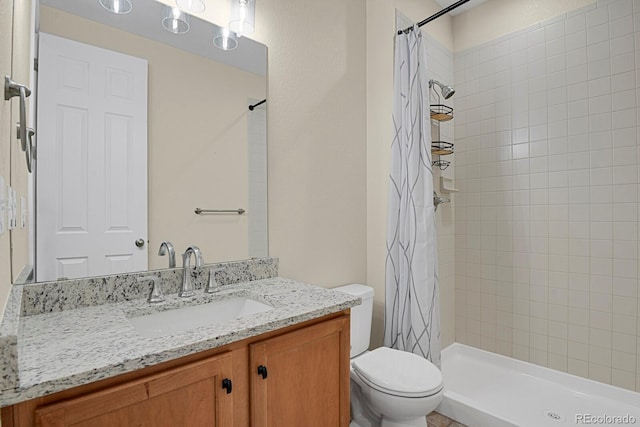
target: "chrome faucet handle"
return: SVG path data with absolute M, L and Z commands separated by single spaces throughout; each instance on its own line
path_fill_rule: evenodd
M 195 291 L 193 282 L 191 276 L 191 268 L 190 262 L 192 254 L 195 255 L 196 263 L 195 267 L 201 267 L 203 263 L 202 255 L 200 249 L 196 246 L 189 246 L 182 255 L 183 263 L 183 277 L 182 286 L 178 296 L 185 298 L 191 297 L 195 296 Z
M 167 241 L 163 241 L 160 246 L 159 249 L 158 254 L 159 256 L 163 256 L 168 253 L 169 259 L 169 268 L 176 268 L 175 249 L 171 242 Z
M 433 197 L 434 211 L 437 211 L 438 206 L 444 203 L 450 203 L 451 199 L 440 196 L 434 191 L 433 193 Z
M 215 277 L 215 273 L 222 270 L 220 267 L 211 267 L 209 271 L 209 277 L 208 282 L 204 290 L 205 293 L 215 293 L 220 291 L 220 286 Z
M 148 303 L 159 303 L 165 301 L 160 284 L 160 278 L 152 275 L 142 276 L 137 278 L 137 282 L 151 281 L 153 285 L 151 293 L 148 299 Z

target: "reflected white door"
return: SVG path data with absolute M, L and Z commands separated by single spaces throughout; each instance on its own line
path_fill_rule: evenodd
M 37 170 L 36 177 L 36 276 L 39 281 L 147 270 L 147 61 L 141 59 L 47 34 L 39 33 Z

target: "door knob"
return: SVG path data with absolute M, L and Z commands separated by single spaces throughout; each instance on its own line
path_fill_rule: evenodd
M 144 239 L 139 239 L 135 241 L 135 245 L 139 248 L 141 248 L 143 247 L 145 243 Z

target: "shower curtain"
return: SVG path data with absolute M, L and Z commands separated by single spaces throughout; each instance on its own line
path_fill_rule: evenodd
M 435 218 L 433 200 L 433 176 L 430 151 L 431 139 L 426 53 L 419 27 L 415 26 L 413 30 L 396 36 L 394 79 L 394 101 L 393 112 L 394 134 L 392 149 L 387 237 L 385 323 L 384 346 L 415 353 L 428 359 L 436 365 L 440 366 L 440 335 Z

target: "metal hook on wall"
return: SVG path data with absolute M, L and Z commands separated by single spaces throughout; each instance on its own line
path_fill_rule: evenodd
M 26 118 L 26 98 L 31 95 L 31 91 L 27 86 L 14 82 L 9 76 L 5 76 L 4 89 L 4 99 L 9 100 L 14 97 L 18 96 L 20 100 L 20 104 L 19 108 L 20 120 L 17 126 L 18 134 L 18 138 L 21 142 L 21 148 L 25 153 L 28 172 L 32 172 L 33 148 L 33 137 L 36 131 L 27 127 Z

